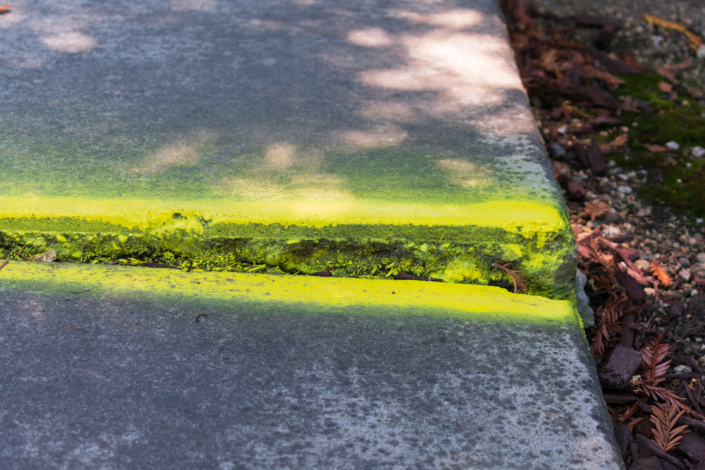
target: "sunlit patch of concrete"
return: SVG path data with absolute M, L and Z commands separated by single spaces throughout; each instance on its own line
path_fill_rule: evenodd
M 73 32 L 63 32 L 41 38 L 41 42 L 51 49 L 60 52 L 72 53 L 87 52 L 93 50 L 97 45 L 97 44 L 94 38 L 84 33 L 72 31 Z
M 353 44 L 365 47 L 383 47 L 393 45 L 393 40 L 384 30 L 374 27 L 376 28 L 368 28 L 360 30 L 351 31 L 348 35 L 348 41 Z
M 214 8 L 218 3 L 214 0 L 171 0 L 171 5 L 172 9 L 177 10 L 186 10 L 193 11 L 206 10 Z
M 201 149 L 204 145 L 209 145 L 213 143 L 217 136 L 212 132 L 205 130 L 201 130 L 196 132 L 192 135 L 177 142 L 165 146 L 145 157 L 143 164 L 135 169 L 136 172 L 141 173 L 163 172 L 181 166 L 192 167 L 197 165 L 201 159 L 202 154 Z
M 400 144 L 409 136 L 404 130 L 397 126 L 389 124 L 390 125 L 381 125 L 369 131 L 357 130 L 351 130 L 343 133 L 343 139 L 345 143 L 359 147 L 368 149 L 377 148 L 382 148 L 395 146 Z
M 488 184 L 489 171 L 483 166 L 467 160 L 457 159 L 444 159 L 438 161 L 437 165 L 448 173 L 451 182 L 464 188 L 472 188 Z
M 449 29 L 465 29 L 477 26 L 484 21 L 492 20 L 494 18 L 490 18 L 477 11 L 469 9 L 454 9 L 442 13 L 423 15 L 418 13 L 401 10 L 393 11 L 392 16 L 406 20 L 414 24 L 424 24 L 436 26 Z

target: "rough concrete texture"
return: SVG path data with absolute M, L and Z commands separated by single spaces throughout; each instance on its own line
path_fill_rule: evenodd
M 375 252 L 352 262 L 370 276 L 384 251 L 398 262 L 411 260 L 419 274 L 457 282 L 487 283 L 509 278 L 491 264 L 512 262 L 527 275 L 531 292 L 564 299 L 574 290 L 572 238 L 561 197 L 528 105 L 494 0 L 355 2 L 336 1 L 241 1 L 191 0 L 124 2 L 38 0 L 13 4 L 10 13 L 1 16 L 0 72 L 4 78 L 0 93 L 3 175 L 0 186 L 0 246 L 8 250 L 24 246 L 38 252 L 54 247 L 61 260 L 85 261 L 148 253 L 156 258 L 207 256 L 211 265 L 230 252 L 249 265 L 262 263 L 285 272 L 311 272 L 348 266 L 338 259 L 340 250 Z M 287 243 L 295 239 L 320 247 L 317 258 Z M 429 251 L 409 250 L 409 246 L 427 246 Z
M 352 306 L 325 309 L 312 302 L 305 309 L 274 294 L 265 302 L 238 301 L 160 293 L 137 289 L 116 294 L 95 287 L 81 293 L 73 283 L 20 282 L 14 273 L 0 284 L 0 357 L 2 412 L 0 419 L 0 466 L 4 469 L 140 469 L 403 468 L 538 469 L 619 469 L 621 465 L 592 361 L 576 321 L 510 323 L 489 315 L 464 315 L 438 307 L 422 310 L 408 306 L 368 309 Z M 427 289 L 437 283 L 369 281 Z M 149 270 L 133 268 L 135 286 L 139 286 Z M 531 297 L 506 295 L 528 303 Z

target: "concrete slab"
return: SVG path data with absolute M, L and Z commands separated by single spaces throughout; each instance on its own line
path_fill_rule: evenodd
M 209 269 L 243 270 L 258 264 L 271 272 L 310 273 L 331 269 L 336 276 L 386 277 L 401 272 L 481 285 L 509 279 L 491 264 L 511 262 L 526 275 L 531 293 L 562 299 L 573 291 L 575 271 L 572 238 L 563 202 L 532 117 L 494 0 L 354 2 L 335 0 L 249 1 L 188 0 L 125 2 L 35 0 L 14 4 L 10 13 L 0 16 L 3 41 L 0 45 L 0 115 L 3 176 L 0 181 L 0 248 L 25 255 L 54 248 L 61 260 L 90 262 L 122 257 Z
M 3 469 L 92 468 L 220 469 L 327 468 L 618 469 L 620 465 L 609 419 L 576 313 L 569 302 L 510 294 L 500 288 L 419 282 L 183 272 L 142 268 L 10 263 L 0 273 L 0 362 L 2 403 L 0 465 Z

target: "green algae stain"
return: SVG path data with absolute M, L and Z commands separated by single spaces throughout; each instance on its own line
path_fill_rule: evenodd
M 652 204 L 665 205 L 679 212 L 687 211 L 699 216 L 705 215 L 705 192 L 702 185 L 705 180 L 705 159 L 695 159 L 690 154 L 689 149 L 695 146 L 705 146 L 705 106 L 693 99 L 685 96 L 678 96 L 676 103 L 658 90 L 657 85 L 664 79 L 656 74 L 621 76 L 628 83 L 614 94 L 619 98 L 629 96 L 647 101 L 654 109 L 654 113 L 642 113 L 623 112 L 622 117 L 623 122 L 630 127 L 628 144 L 632 155 L 613 155 L 615 161 L 625 169 L 646 169 L 650 174 L 647 183 L 638 189 L 639 195 Z M 662 145 L 672 141 L 678 143 L 681 149 L 664 152 L 650 152 L 644 144 Z

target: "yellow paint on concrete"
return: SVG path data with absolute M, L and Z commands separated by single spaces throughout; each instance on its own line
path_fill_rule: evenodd
M 577 315 L 570 301 L 557 301 L 533 296 L 512 294 L 496 287 L 413 281 L 374 280 L 343 278 L 322 278 L 306 276 L 284 276 L 207 272 L 184 272 L 176 270 L 130 267 L 40 263 L 34 262 L 11 262 L 0 273 L 0 286 L 18 282 L 25 287 L 49 285 L 49 289 L 68 295 L 70 291 L 85 291 L 80 295 L 100 295 L 132 292 L 155 296 L 166 294 L 186 299 L 193 298 L 232 301 L 235 309 L 240 302 L 271 302 L 314 310 L 334 308 L 363 307 L 382 308 L 385 314 L 409 313 L 409 307 L 423 313 L 433 311 L 451 315 L 478 316 L 487 319 L 497 318 L 502 321 L 552 321 L 578 323 Z
M 0 220 L 71 218 L 108 223 L 145 232 L 156 232 L 178 228 L 197 233 L 203 232 L 202 220 L 212 224 L 222 223 L 241 224 L 273 224 L 321 227 L 335 225 L 368 225 L 372 224 L 446 226 L 471 226 L 503 229 L 511 233 L 520 233 L 530 239 L 537 234 L 552 233 L 566 228 L 567 222 L 557 208 L 533 202 L 511 201 L 492 201 L 468 205 L 391 203 L 361 200 L 350 202 L 331 202 L 323 200 L 303 200 L 269 203 L 246 201 L 208 200 L 186 201 L 158 201 L 135 199 L 96 199 L 69 197 L 1 197 Z M 174 213 L 180 213 L 183 218 L 173 219 Z M 42 229 L 51 232 L 51 225 Z

